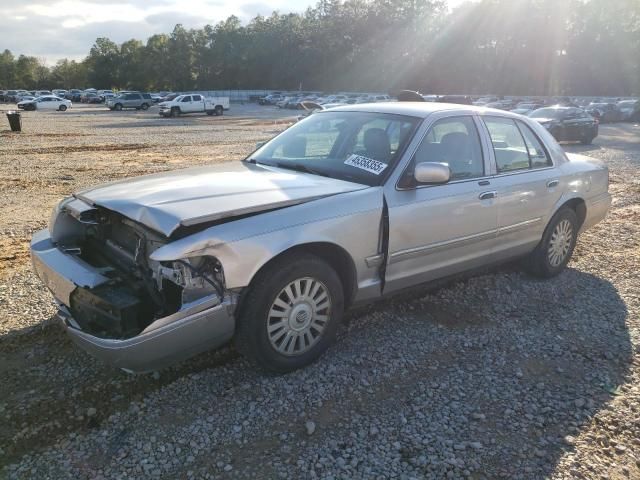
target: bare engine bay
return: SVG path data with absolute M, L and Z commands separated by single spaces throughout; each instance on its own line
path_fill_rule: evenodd
M 161 263 L 149 261 L 149 254 L 168 243 L 169 239 L 121 215 L 102 208 L 90 208 L 74 209 L 73 205 L 61 212 L 54 222 L 52 237 L 61 250 L 80 259 L 109 280 L 95 288 L 77 287 L 70 296 L 70 307 L 72 315 L 83 331 L 101 338 L 124 339 L 136 336 L 155 321 L 185 309 L 191 303 L 214 295 L 220 302 L 224 295 L 222 267 L 214 257 L 200 257 Z

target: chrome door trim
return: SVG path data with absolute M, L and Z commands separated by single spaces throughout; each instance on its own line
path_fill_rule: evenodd
M 542 221 L 542 217 L 538 217 L 533 219 L 532 219 L 521 222 L 507 226 L 498 228 L 498 236 L 507 234 L 518 231 L 523 230 L 531 226 L 539 223 Z
M 542 218 L 538 217 L 533 219 L 528 220 L 507 226 L 486 231 L 471 235 L 456 238 L 449 240 L 398 251 L 391 254 L 389 258 L 389 264 L 397 263 L 406 260 L 426 255 L 449 248 L 455 248 L 479 241 L 508 234 L 528 228 L 541 222 Z
M 484 232 L 435 243 L 398 251 L 391 254 L 389 260 L 389 264 L 392 264 L 409 259 L 426 255 L 449 248 L 462 246 L 471 243 L 487 239 L 493 238 L 498 234 L 498 229 L 493 229 Z

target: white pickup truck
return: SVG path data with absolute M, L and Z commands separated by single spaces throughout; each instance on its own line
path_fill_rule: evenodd
M 160 111 L 159 114 L 164 117 L 175 117 L 182 114 L 197 113 L 206 113 L 209 115 L 223 115 L 224 110 L 229 110 L 229 97 L 205 97 L 199 94 L 182 94 L 170 101 L 163 102 L 159 104 Z

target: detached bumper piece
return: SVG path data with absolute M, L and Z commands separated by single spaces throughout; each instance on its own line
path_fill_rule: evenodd
M 163 318 L 155 319 L 141 331 L 140 318 L 148 318 L 150 305 L 124 287 L 110 285 L 110 279 L 104 276 L 95 268 L 80 259 L 57 248 L 52 242 L 47 229 L 34 235 L 31 245 L 31 251 L 34 270 L 53 294 L 59 306 L 58 317 L 73 341 L 90 354 L 110 364 L 131 372 L 144 372 L 159 369 L 204 351 L 221 346 L 232 338 L 235 328 L 234 312 L 236 301 L 236 296 L 227 296 L 221 299 L 216 294 L 185 305 L 178 311 Z M 102 336 L 101 331 L 109 331 L 108 335 Z M 130 336 L 132 332 L 141 332 L 134 336 Z

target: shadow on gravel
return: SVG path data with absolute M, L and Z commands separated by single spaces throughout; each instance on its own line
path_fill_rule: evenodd
M 413 358 L 401 373 L 367 388 L 353 384 L 357 391 L 335 398 L 337 413 L 318 418 L 318 428 L 329 433 L 338 445 L 350 441 L 352 415 L 355 410 L 366 418 L 386 418 L 397 423 L 397 412 L 403 411 L 409 423 L 423 429 L 420 443 L 415 444 L 412 436 L 403 436 L 403 425 L 397 425 L 397 439 L 403 446 L 400 453 L 408 463 L 424 453 L 430 458 L 461 458 L 477 478 L 542 478 L 552 474 L 561 456 L 574 448 L 574 439 L 625 383 L 632 357 L 625 305 L 611 282 L 571 268 L 555 279 L 543 282 L 520 274 L 516 265 L 505 265 L 486 274 L 413 289 L 350 313 L 337 345 L 313 368 L 347 368 L 355 375 L 366 363 L 354 371 L 342 357 L 373 358 L 381 370 L 388 359 L 378 358 L 376 342 L 394 343 L 390 330 L 405 329 L 405 353 Z M 229 347 L 199 356 L 178 366 L 152 375 L 130 376 L 103 365 L 74 347 L 56 324 L 26 334 L 0 338 L 0 382 L 2 386 L 0 443 L 3 447 L 0 467 L 55 443 L 71 433 L 81 434 L 97 427 L 113 413 L 129 410 L 160 388 L 190 374 L 204 370 L 225 372 L 231 363 L 239 369 L 251 368 L 238 363 L 235 351 Z M 269 446 L 253 445 L 253 456 L 282 453 L 278 441 Z M 308 439 L 302 431 L 297 441 L 307 440 L 309 450 L 324 439 L 321 435 Z M 246 451 L 237 456 L 237 471 L 252 461 Z M 452 464 L 443 461 L 426 472 L 447 473 Z M 375 334 L 366 343 L 358 333 L 359 328 Z M 237 385 L 226 385 L 232 393 Z M 237 375 L 239 383 L 248 376 Z
M 142 400 L 146 395 L 167 385 L 179 378 L 202 370 L 221 367 L 238 357 L 238 353 L 228 346 L 215 351 L 207 352 L 179 365 L 150 374 L 133 375 L 104 364 L 78 349 L 66 335 L 57 318 L 52 317 L 37 325 L 0 336 L 0 384 L 2 388 L 0 399 L 0 416 L 3 425 L 0 429 L 0 468 L 18 459 L 24 455 L 52 445 L 72 432 L 81 434 L 100 427 L 101 423 L 112 414 L 129 408 L 131 403 Z
M 599 421 L 595 418 L 619 392 L 619 388 L 628 382 L 633 353 L 627 322 L 628 311 L 615 286 L 602 278 L 570 268 L 558 277 L 544 282 L 519 273 L 516 263 L 491 270 L 490 275 L 469 277 L 446 284 L 443 288 L 415 288 L 376 305 L 353 312 L 351 320 L 372 314 L 407 316 L 443 327 L 443 338 L 454 338 L 447 349 L 436 349 L 427 361 L 395 382 L 391 396 L 382 391 L 371 398 L 371 416 L 400 409 L 417 410 L 414 399 L 428 394 L 428 413 L 435 423 L 460 415 L 467 427 L 455 428 L 455 421 L 438 426 L 446 431 L 434 436 L 435 450 L 454 447 L 455 457 L 468 461 L 479 453 L 472 478 L 547 478 L 553 474 L 561 457 L 574 449 L 577 438 L 586 427 Z M 484 287 L 487 303 L 475 305 L 465 300 L 465 291 Z M 593 442 L 592 448 L 615 459 L 618 454 L 605 436 L 601 443 Z M 426 453 L 429 449 L 401 452 L 407 460 Z M 480 441 L 485 451 L 470 453 L 467 446 Z M 452 384 L 461 372 L 468 377 L 468 384 Z M 335 418 L 336 424 L 345 419 Z

